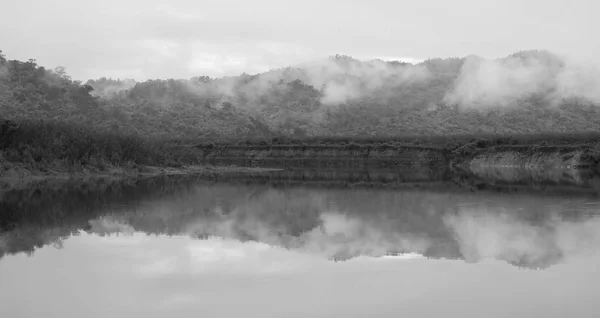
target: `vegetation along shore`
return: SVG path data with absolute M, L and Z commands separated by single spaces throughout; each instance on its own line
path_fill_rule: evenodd
M 338 55 L 322 61 L 251 75 L 219 78 L 201 77 L 182 79 L 136 81 L 104 78 L 82 82 L 71 79 L 63 68 L 48 69 L 32 61 L 9 60 L 0 51 L 0 180 L 105 176 L 142 176 L 179 173 L 204 173 L 240 169 L 232 166 L 268 168 L 317 167 L 391 168 L 411 166 L 450 166 L 462 169 L 478 169 L 482 167 L 529 167 L 600 170 L 600 105 L 583 95 L 560 95 L 560 84 L 550 76 L 544 79 L 545 91 L 521 92 L 510 98 L 467 100 L 460 93 L 467 66 L 477 65 L 472 58 L 432 59 L 416 64 L 378 61 L 362 61 Z M 478 60 L 478 64 L 492 63 L 496 66 L 517 65 L 525 70 L 533 61 L 553 75 L 566 67 L 560 58 L 547 51 L 524 51 L 496 60 Z M 334 84 L 350 87 L 342 92 L 331 90 Z M 311 71 L 317 66 L 324 72 L 319 79 Z M 375 79 L 379 84 L 375 87 L 361 85 Z

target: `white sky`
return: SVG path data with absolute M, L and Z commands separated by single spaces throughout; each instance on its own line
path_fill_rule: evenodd
M 475 54 L 487 57 L 499 57 L 524 49 L 544 49 L 581 58 L 600 56 L 600 38 L 596 34 L 600 24 L 596 17 L 600 2 L 595 0 L 573 0 L 568 2 L 555 0 L 423 0 L 415 1 L 381 0 L 310 0 L 296 1 L 274 0 L 106 0 L 102 1 L 78 0 L 3 0 L 0 6 L 0 48 L 11 60 L 33 58 L 46 67 L 64 66 L 75 79 L 97 78 L 102 76 L 140 79 L 153 78 L 236 75 L 242 72 L 254 73 L 339 53 L 359 58 L 377 58 L 418 60 L 430 57 L 448 57 Z

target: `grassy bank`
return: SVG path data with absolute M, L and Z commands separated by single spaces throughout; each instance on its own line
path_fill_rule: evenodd
M 47 179 L 62 179 L 77 178 L 81 179 L 98 178 L 147 177 L 161 175 L 186 174 L 207 174 L 245 171 L 250 168 L 232 167 L 212 167 L 199 165 L 201 153 L 197 148 L 180 146 L 175 140 L 149 138 L 139 135 L 131 134 L 127 135 L 106 131 L 96 131 L 83 126 L 53 121 L 28 120 L 20 121 L 0 120 L 0 188 L 12 188 Z
M 137 134 L 126 134 L 104 130 L 95 130 L 81 125 L 50 120 L 30 120 L 14 121 L 0 120 L 0 149 L 3 161 L 21 164 L 32 167 L 36 170 L 51 166 L 61 165 L 70 167 L 83 166 L 89 166 L 94 167 L 102 171 L 105 166 L 140 165 L 167 166 L 178 166 L 196 163 L 197 152 L 193 148 L 179 147 L 174 140 L 152 138 Z
M 197 164 L 197 153 L 194 148 L 179 147 L 173 141 L 147 138 L 135 134 L 126 135 L 109 131 L 96 131 L 80 125 L 62 123 L 57 121 L 40 121 L 26 120 L 17 122 L 13 121 L 0 120 L 0 176 L 5 177 L 20 177 L 48 175 L 76 174 L 80 175 L 97 174 L 126 174 L 149 173 L 153 171 L 150 167 L 181 167 Z

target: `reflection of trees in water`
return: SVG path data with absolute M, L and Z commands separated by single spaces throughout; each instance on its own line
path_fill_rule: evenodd
M 77 233 L 81 229 L 90 228 L 89 221 L 105 214 L 109 211 L 124 211 L 130 206 L 135 205 L 149 197 L 162 197 L 172 195 L 193 182 L 192 178 L 181 178 L 161 177 L 147 180 L 120 180 L 100 179 L 93 182 L 68 181 L 44 182 L 26 189 L 11 190 L 1 193 L 0 200 L 0 243 L 0 257 L 6 253 L 12 254 L 22 252 L 30 254 L 47 244 L 59 241 Z
M 564 239 L 575 236 L 576 226 L 565 234 L 564 225 L 582 224 L 591 217 L 583 213 L 582 200 L 513 194 L 476 194 L 467 192 L 385 189 L 268 186 L 264 184 L 253 185 L 200 181 L 192 177 L 166 178 L 124 182 L 108 181 L 89 185 L 71 184 L 59 187 L 41 186 L 31 189 L 6 192 L 0 202 L 0 220 L 4 235 L 0 237 L 0 253 L 32 252 L 37 248 L 56 242 L 75 234 L 82 229 L 102 235 L 138 231 L 155 234 L 185 234 L 200 238 L 211 236 L 229 237 L 244 241 L 254 240 L 305 252 L 320 254 L 332 259 L 343 260 L 361 255 L 376 256 L 399 253 L 419 253 L 431 258 L 459 258 L 474 262 L 487 258 L 501 259 L 518 266 L 533 267 L 546 267 L 561 261 L 565 256 Z

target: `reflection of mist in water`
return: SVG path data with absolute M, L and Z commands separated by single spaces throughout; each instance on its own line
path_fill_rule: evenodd
M 447 215 L 444 219 L 453 232 L 460 248 L 461 255 L 468 261 L 478 261 L 491 258 L 505 260 L 514 264 L 538 264 L 553 263 L 562 257 L 562 253 L 555 240 L 555 234 L 556 228 L 550 224 L 532 225 L 518 219 L 512 215 L 496 211 L 494 212 L 475 209 L 465 209 L 454 215 Z
M 263 215 L 254 213 L 242 206 L 232 208 L 225 214 L 219 206 L 207 216 L 199 217 L 182 225 L 179 233 L 201 238 L 220 237 L 242 241 L 254 241 L 331 259 L 348 259 L 362 255 L 376 257 L 400 253 L 414 253 L 437 258 L 462 258 L 469 262 L 477 262 L 488 259 L 503 260 L 518 266 L 542 268 L 576 257 L 600 252 L 600 219 L 590 216 L 582 218 L 566 219 L 549 206 L 545 214 L 534 216 L 522 214 L 517 210 L 479 204 L 468 206 L 455 206 L 442 211 L 428 211 L 428 215 L 438 217 L 443 229 L 421 224 L 421 231 L 407 231 L 405 227 L 416 228 L 421 219 L 409 217 L 399 221 L 386 214 L 351 214 L 324 208 L 311 223 L 304 221 L 305 226 L 301 232 L 285 222 L 298 221 L 302 216 L 289 217 L 282 223 L 274 222 Z M 135 227 L 113 220 L 102 219 L 92 221 L 94 232 L 100 233 L 133 231 Z
M 460 247 L 461 256 L 466 260 L 475 262 L 485 259 L 500 259 L 517 265 L 543 267 L 556 263 L 569 258 L 583 255 L 587 253 L 600 253 L 600 218 L 591 218 L 581 221 L 574 221 L 562 220 L 555 214 L 540 223 L 531 223 L 519 218 L 513 213 L 508 213 L 502 210 L 487 210 L 467 208 L 454 215 L 447 215 L 444 219 L 447 225 L 451 228 Z
M 85 229 L 91 232 L 95 233 L 99 235 L 107 235 L 115 233 L 131 234 L 134 232 L 134 228 L 131 226 L 118 221 L 117 219 L 109 217 L 100 217 L 100 218 L 89 221 L 89 226 Z
M 450 191 L 391 189 L 284 187 L 222 183 L 192 183 L 160 189 L 159 194 L 133 196 L 136 200 L 125 200 L 126 204 L 117 204 L 110 197 L 98 195 L 97 200 L 85 200 L 85 204 L 71 208 L 72 202 L 65 199 L 51 208 L 43 209 L 50 201 L 29 200 L 31 207 L 18 210 L 19 200 L 6 201 L 4 207 L 13 208 L 13 213 L 5 213 L 10 226 L 0 241 L 0 253 L 11 254 L 22 252 L 31 253 L 41 247 L 76 235 L 81 229 L 103 236 L 119 233 L 126 239 L 133 233 L 141 233 L 198 238 L 219 237 L 240 242 L 258 242 L 325 259 L 345 260 L 363 255 L 378 257 L 392 254 L 417 253 L 429 258 L 463 259 L 473 262 L 489 259 L 497 259 L 528 267 L 546 267 L 572 258 L 598 252 L 599 240 L 595 230 L 599 225 L 594 215 L 600 206 L 583 197 L 557 197 L 522 194 L 457 193 Z M 111 191 L 113 196 L 121 192 Z
M 311 253 L 315 253 L 338 259 L 346 259 L 362 255 L 373 256 L 382 256 L 395 251 L 402 251 L 418 253 L 423 253 L 430 244 L 427 240 L 408 233 L 396 232 L 390 228 L 386 228 L 376 223 L 371 223 L 357 217 L 352 217 L 339 213 L 328 212 L 321 215 L 321 225 L 301 236 L 296 242 L 297 248 Z
M 426 239 L 420 238 L 409 233 L 394 232 L 392 228 L 387 228 L 364 219 L 331 211 L 325 211 L 319 215 L 313 227 L 296 235 L 292 235 L 282 226 L 271 227 L 265 222 L 255 217 L 232 215 L 223 219 L 215 220 L 200 220 L 186 226 L 185 233 L 195 237 L 217 236 L 242 240 L 253 240 L 325 257 L 332 259 L 347 259 L 361 255 L 376 256 L 382 256 L 394 251 L 406 251 L 423 253 L 430 244 Z

